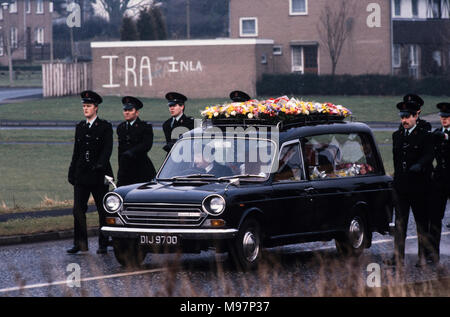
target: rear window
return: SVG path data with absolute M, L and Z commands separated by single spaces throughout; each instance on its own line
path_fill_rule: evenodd
M 380 172 L 375 159 L 376 152 L 372 145 L 369 136 L 352 133 L 350 134 L 328 134 L 305 137 L 302 141 L 304 159 L 310 179 L 315 179 L 336 178 L 362 176 L 376 174 Z

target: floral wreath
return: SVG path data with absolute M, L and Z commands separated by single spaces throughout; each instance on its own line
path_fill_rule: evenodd
M 289 120 L 312 115 L 329 115 L 344 118 L 351 116 L 352 112 L 342 105 L 335 105 L 331 103 L 323 103 L 303 101 L 295 98 L 289 99 L 286 95 L 275 99 L 271 98 L 266 100 L 258 100 L 254 99 L 244 102 L 240 102 L 226 103 L 222 105 L 207 106 L 200 114 L 206 119 L 223 119 L 227 118 L 244 119 L 258 119 L 280 121 Z

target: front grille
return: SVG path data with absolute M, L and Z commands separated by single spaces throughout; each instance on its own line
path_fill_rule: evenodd
M 208 214 L 203 212 L 200 205 L 186 204 L 146 203 L 125 203 L 121 215 L 126 224 L 144 225 L 153 226 L 186 227 L 193 227 L 200 226 Z

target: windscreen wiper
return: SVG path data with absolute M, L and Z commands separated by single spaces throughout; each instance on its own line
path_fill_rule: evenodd
M 198 178 L 208 178 L 208 180 L 216 180 L 217 178 L 212 174 L 188 174 L 190 175 L 176 176 L 169 178 L 161 178 L 156 180 L 163 181 L 171 181 L 184 180 L 188 180 Z
M 224 180 L 236 178 L 266 178 L 266 176 L 259 175 L 253 174 L 239 174 L 241 175 L 236 175 L 220 177 L 217 179 L 222 180 Z

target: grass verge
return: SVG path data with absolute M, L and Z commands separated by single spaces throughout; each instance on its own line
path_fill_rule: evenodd
M 73 229 L 73 218 L 72 214 L 67 216 L 66 216 L 35 218 L 26 217 L 28 218 L 10 220 L 5 222 L 0 222 L 0 236 L 23 235 L 68 230 Z M 88 227 L 98 227 L 98 216 L 96 212 L 86 214 L 87 223 Z
M 66 120 L 77 121 L 82 119 L 82 112 L 80 100 L 78 96 L 48 98 L 40 100 L 28 101 L 11 105 L 7 105 L 0 107 L 0 117 L 4 120 Z M 402 96 L 295 96 L 303 100 L 322 102 L 331 102 L 337 104 L 341 104 L 348 107 L 358 121 L 398 121 L 398 112 L 395 106 L 402 98 Z M 166 121 L 169 117 L 169 113 L 167 107 L 167 101 L 163 99 L 142 98 L 145 107 L 141 111 L 141 119 L 149 121 Z M 99 107 L 99 116 L 108 120 L 115 121 L 123 120 L 122 111 L 121 97 L 113 96 L 106 96 L 103 103 Z M 195 99 L 189 100 L 186 104 L 186 114 L 200 119 L 200 111 L 208 105 L 221 104 L 229 101 L 226 97 L 219 99 Z M 438 103 L 443 101 L 442 97 L 428 96 L 422 96 L 426 104 L 422 109 L 422 114 L 425 115 L 438 112 L 435 106 Z M 261 99 L 268 98 L 266 96 L 258 98 Z

